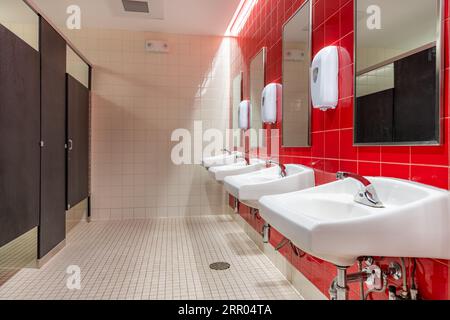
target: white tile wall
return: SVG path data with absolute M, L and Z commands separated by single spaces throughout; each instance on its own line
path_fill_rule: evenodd
M 205 170 L 195 165 L 176 166 L 171 163 L 170 155 L 172 147 L 177 144 L 170 141 L 172 130 L 179 128 L 193 129 L 194 120 L 202 120 L 204 129 L 213 128 L 226 129 L 229 123 L 230 85 L 229 58 L 230 53 L 229 40 L 221 37 L 203 36 L 192 36 L 111 30 L 84 29 L 80 31 L 72 31 L 68 35 L 78 48 L 95 64 L 93 77 L 92 170 L 93 220 L 184 216 L 221 214 L 226 203 L 222 187 L 211 181 Z M 145 40 L 167 40 L 171 49 L 169 54 L 158 54 L 146 53 L 144 49 Z

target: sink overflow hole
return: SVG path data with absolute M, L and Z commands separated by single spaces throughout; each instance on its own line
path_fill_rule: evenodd
M 232 266 L 228 263 L 224 262 L 215 262 L 217 263 L 213 263 L 210 265 L 210 269 L 218 271 L 227 270 Z

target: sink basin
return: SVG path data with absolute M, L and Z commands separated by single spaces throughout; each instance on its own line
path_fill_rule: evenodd
M 202 166 L 208 169 L 212 167 L 218 166 L 222 166 L 232 164 L 236 162 L 237 162 L 236 157 L 238 157 L 242 156 L 242 152 L 234 152 L 230 154 L 223 154 L 212 157 L 207 157 L 202 160 Z
M 230 176 L 225 178 L 225 187 L 228 192 L 243 203 L 254 208 L 259 208 L 259 199 L 264 196 L 269 195 L 281 194 L 305 189 L 314 187 L 315 181 L 313 169 L 300 165 L 288 164 L 286 167 L 287 177 L 281 177 L 280 167 L 275 166 L 251 173 L 235 176 Z
M 230 164 L 228 165 L 211 167 L 209 170 L 210 174 L 219 182 L 223 182 L 226 177 L 244 174 L 260 170 L 266 166 L 266 162 L 262 160 L 258 159 L 250 159 L 250 163 L 251 164 L 247 165 L 244 159 L 238 159 L 236 163 Z
M 354 197 L 359 189 L 359 182 L 349 178 L 315 188 L 292 193 L 261 197 L 260 202 L 260 215 L 269 223 L 301 249 L 315 256 L 339 266 L 345 267 L 353 265 L 359 256 L 404 257 L 450 259 L 450 228 L 449 195 L 448 191 L 408 181 L 384 178 L 368 178 L 372 183 L 385 207 L 381 208 L 372 208 L 355 202 Z

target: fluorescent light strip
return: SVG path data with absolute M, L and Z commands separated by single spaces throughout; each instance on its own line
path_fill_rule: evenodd
M 258 1 L 259 0 L 241 0 L 241 1 L 230 23 L 227 31 L 225 35 L 228 36 L 237 36 L 244 26 L 248 19 L 252 10 Z

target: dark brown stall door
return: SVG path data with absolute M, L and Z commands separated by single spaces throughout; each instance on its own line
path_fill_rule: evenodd
M 39 221 L 40 162 L 40 63 L 39 53 L 10 31 L 0 24 L 0 247 L 29 231 L 38 225 Z
M 40 36 L 41 68 L 41 140 L 45 143 L 41 149 L 41 204 L 39 234 L 39 258 L 43 257 L 65 239 L 66 177 L 66 87 L 65 83 L 66 75 L 66 41 L 41 17 Z
M 67 75 L 67 120 L 68 124 L 67 128 L 68 132 L 68 160 L 67 195 L 68 207 L 74 207 L 89 196 L 88 180 L 89 162 L 89 90 L 72 76 Z

